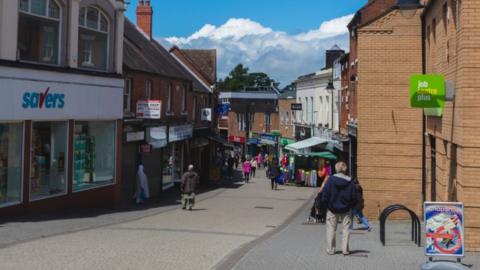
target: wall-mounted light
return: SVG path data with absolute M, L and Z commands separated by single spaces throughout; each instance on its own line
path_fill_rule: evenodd
M 397 0 L 397 4 L 393 7 L 399 10 L 401 15 L 405 18 L 409 19 L 414 17 L 418 9 L 424 7 L 420 2 L 419 0 Z

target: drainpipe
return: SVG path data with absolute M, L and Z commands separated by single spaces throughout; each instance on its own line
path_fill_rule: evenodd
M 422 110 L 422 201 L 425 202 L 426 200 L 426 176 L 427 178 L 426 171 L 426 118 L 423 108 Z M 426 38 L 425 27 L 426 27 L 425 18 L 424 14 L 421 15 L 422 38 L 422 73 L 426 75 L 426 46 L 425 42 Z M 423 206 L 422 208 L 422 213 L 423 211 Z M 423 212 L 422 215 L 423 217 Z

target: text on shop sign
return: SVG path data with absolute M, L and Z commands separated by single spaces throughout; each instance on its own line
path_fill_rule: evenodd
M 41 108 L 53 109 L 55 108 L 60 109 L 64 108 L 65 102 L 65 95 L 57 93 L 49 93 L 50 89 L 51 88 L 47 88 L 44 92 L 25 92 L 23 96 L 23 102 L 22 107 L 26 109 L 31 108 L 35 109 L 36 108 L 43 109 Z

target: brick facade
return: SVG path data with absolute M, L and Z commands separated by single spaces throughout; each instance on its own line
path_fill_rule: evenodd
M 379 17 L 373 22 L 365 24 L 357 29 L 356 34 L 357 38 L 356 59 L 354 53 L 350 60 L 359 59 L 355 63 L 358 77 L 357 88 L 358 128 L 358 157 L 357 167 L 358 178 L 364 189 L 365 203 L 365 213 L 372 218 L 376 218 L 383 209 L 392 204 L 404 204 L 418 214 L 422 213 L 422 170 L 421 166 L 422 150 L 422 114 L 421 110 L 410 108 L 409 99 L 409 78 L 412 73 L 421 73 L 422 69 L 421 22 L 419 11 L 412 19 L 407 19 L 400 15 L 399 10 L 393 10 Z
M 462 201 L 465 205 L 465 242 L 467 250 L 472 250 L 480 251 L 480 200 L 478 196 L 480 189 L 480 182 L 478 178 L 480 171 L 479 155 L 480 142 L 479 138 L 480 134 L 480 98 L 478 94 L 480 64 L 480 48 L 477 43 L 480 35 L 479 1 L 463 1 L 438 0 L 431 1 L 425 13 L 425 21 L 426 73 L 434 73 L 443 74 L 446 80 L 455 83 L 455 100 L 446 102 L 443 117 L 427 117 L 427 131 L 429 135 L 427 151 L 427 199 L 442 201 Z M 432 170 L 435 170 L 435 190 L 432 194 Z M 435 161 L 431 160 L 432 150 L 435 154 Z M 435 148 L 431 147 L 435 141 Z
M 291 138 L 295 138 L 294 127 L 293 123 L 295 122 L 295 111 L 291 111 L 291 105 L 295 103 L 296 103 L 296 101 L 295 97 L 291 98 L 280 98 L 278 102 L 279 114 L 279 129 L 282 137 Z

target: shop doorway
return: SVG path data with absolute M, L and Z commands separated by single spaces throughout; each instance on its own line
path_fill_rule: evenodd
M 125 201 L 132 200 L 133 194 L 135 193 L 136 183 L 136 179 L 137 171 L 139 163 L 138 144 L 136 143 L 124 143 L 123 146 L 122 174 L 122 189 L 123 197 Z

